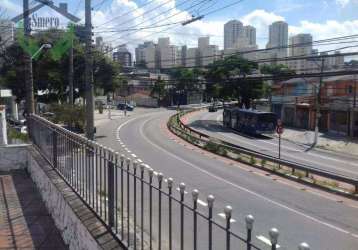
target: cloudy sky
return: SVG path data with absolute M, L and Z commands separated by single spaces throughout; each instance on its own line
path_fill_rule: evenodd
M 103 36 L 105 40 L 115 46 L 127 43 L 132 50 L 137 44 L 147 40 L 155 40 L 159 37 L 170 37 L 172 43 L 178 45 L 186 44 L 190 47 L 196 47 L 198 36 L 210 35 L 211 43 L 223 47 L 223 24 L 232 19 L 241 20 L 245 25 L 249 24 L 257 28 L 257 42 L 260 48 L 264 48 L 267 42 L 268 32 L 268 25 L 277 20 L 284 20 L 289 23 L 289 35 L 300 33 L 312 33 L 314 41 L 339 36 L 358 34 L 358 0 L 244 0 L 240 1 L 236 0 L 102 0 L 92 0 L 93 11 L 93 24 L 96 36 Z M 0 8 L 6 11 L 6 15 L 11 18 L 22 12 L 22 0 L 0 0 Z M 54 3 L 65 2 L 69 3 L 69 12 L 73 13 L 84 20 L 84 0 L 54 0 Z M 205 15 L 204 19 L 185 26 L 172 24 L 188 20 L 193 16 Z M 52 10 L 47 7 L 38 12 L 38 16 L 57 16 Z M 149 26 L 162 26 L 157 28 L 145 29 Z M 30 0 L 31 7 L 35 5 L 35 1 Z M 319 47 L 322 52 L 328 48 Z M 237 3 L 227 8 L 223 8 L 233 3 Z M 131 30 L 131 29 L 145 28 L 141 30 Z M 63 18 L 62 23 L 67 22 Z

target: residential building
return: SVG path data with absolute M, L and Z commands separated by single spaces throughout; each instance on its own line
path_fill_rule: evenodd
M 142 44 L 139 44 L 137 48 L 135 48 L 135 57 L 136 63 L 138 63 L 146 61 L 145 54 L 145 48 L 151 47 L 155 45 L 154 44 L 152 41 L 147 41 Z
M 317 52 L 312 48 L 312 43 L 313 39 L 311 34 L 297 34 L 297 35 L 290 37 L 289 56 L 292 57 L 300 57 L 309 56 L 314 55 L 312 54 Z M 312 60 L 303 59 L 300 59 L 296 60 L 291 60 L 287 61 L 287 66 L 298 73 L 306 73 L 318 71 L 320 66 L 319 67 L 319 62 Z
M 319 127 L 320 131 L 348 136 L 358 138 L 358 104 L 357 100 L 358 92 L 358 77 L 354 75 L 339 76 L 327 77 L 323 79 L 323 84 L 321 90 L 320 118 Z M 286 126 L 314 130 L 315 126 L 316 108 L 316 93 L 315 89 L 317 88 L 319 79 L 315 78 L 296 78 L 273 84 L 272 103 L 272 111 L 276 113 L 283 121 Z
M 244 31 L 244 35 L 248 40 L 248 44 L 250 45 L 254 45 L 255 47 L 256 43 L 256 28 L 252 26 L 248 25 L 249 26 L 244 26 L 243 33 Z
M 198 40 L 198 50 L 197 57 L 198 57 L 196 60 L 197 64 L 201 66 L 206 66 L 214 62 L 217 58 L 219 54 L 219 49 L 217 45 L 210 45 L 210 37 L 206 36 L 208 37 L 199 37 Z
M 14 23 L 10 21 L 6 20 L 0 20 L 0 50 L 1 48 L 1 47 L 5 47 L 9 46 L 14 42 L 15 34 L 15 30 Z
M 178 47 L 174 45 L 168 45 L 170 46 L 160 47 L 159 46 L 160 60 L 160 67 L 161 69 L 165 69 L 175 67 L 180 63 L 181 59 L 181 58 Z
M 200 64 L 198 60 L 200 53 L 198 48 L 188 48 L 186 53 L 186 57 L 185 62 L 186 67 L 192 67 L 199 66 Z
M 198 40 L 198 46 L 199 50 L 203 50 L 204 49 L 210 45 L 210 37 L 208 36 L 204 36 L 206 37 L 199 37 Z
M 271 51 L 272 55 L 276 54 L 276 57 L 280 58 L 281 57 L 287 57 L 287 51 L 288 51 L 287 47 L 288 43 L 288 25 L 286 22 L 282 21 L 278 21 L 273 23 L 269 26 L 269 40 L 267 44 L 266 48 L 278 48 Z
M 185 45 L 181 47 L 181 65 L 185 67 L 186 66 L 186 62 L 187 50 L 188 49 L 186 45 Z
M 237 20 L 232 20 L 224 24 L 224 49 L 233 48 L 235 48 L 237 43 L 238 37 L 243 35 L 243 23 Z
M 201 50 L 200 51 L 200 65 L 202 66 L 206 66 L 214 62 L 214 61 L 218 59 L 219 53 L 219 49 L 217 45 L 209 45 Z
M 132 55 L 125 46 L 118 48 L 118 50 L 117 51 L 113 53 L 113 60 L 120 63 L 122 66 L 127 67 L 131 67 L 132 65 Z
M 158 62 L 157 49 L 157 45 L 156 45 L 153 43 L 149 44 L 148 45 L 148 46 L 144 48 L 144 60 L 148 69 L 154 69 L 158 67 Z

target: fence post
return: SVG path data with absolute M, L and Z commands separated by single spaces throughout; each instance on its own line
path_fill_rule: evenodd
M 196 250 L 197 250 L 197 204 L 199 193 L 200 192 L 196 189 L 195 188 L 192 192 L 193 204 L 193 216 L 194 234 L 194 239 L 193 243 L 194 243 L 193 249 Z
M 55 128 L 52 132 L 52 140 L 53 144 L 52 142 L 53 160 L 53 167 L 56 168 L 57 168 L 57 134 Z
M 301 250 L 310 250 L 310 246 L 306 243 L 304 242 L 300 244 L 298 249 Z
M 232 207 L 230 206 L 226 206 L 224 210 L 226 221 L 226 250 L 230 250 L 230 237 L 231 235 L 230 231 L 230 227 L 232 212 Z
M 169 218 L 169 250 L 172 250 L 172 194 L 173 180 L 172 178 L 168 178 L 167 180 L 168 190 L 168 200 Z
M 246 223 L 247 233 L 247 250 L 251 250 L 252 231 L 253 228 L 254 218 L 252 215 L 247 215 L 245 219 Z
M 114 226 L 114 219 L 115 215 L 114 200 L 115 193 L 114 180 L 114 160 L 113 162 L 114 151 L 109 151 L 108 167 L 108 211 L 109 215 L 108 213 L 109 226 L 112 227 Z
M 270 239 L 271 243 L 271 248 L 272 250 L 276 250 L 277 248 L 277 244 L 278 240 L 279 232 L 276 228 L 272 228 L 269 232 Z
M 207 249 L 212 250 L 212 222 L 213 212 L 213 208 L 215 197 L 213 195 L 209 195 L 207 198 L 209 212 L 208 217 L 208 232 L 209 248 Z
M 184 250 L 184 201 L 185 187 L 186 187 L 185 183 L 180 183 L 179 187 L 180 195 L 180 250 Z
M 158 179 L 158 215 L 158 250 L 161 250 L 162 232 L 161 226 L 162 222 L 162 195 L 161 197 L 162 189 L 161 191 L 162 187 L 163 175 L 162 173 L 158 173 L 157 177 Z

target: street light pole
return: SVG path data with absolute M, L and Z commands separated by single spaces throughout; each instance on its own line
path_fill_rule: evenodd
M 34 93 L 33 82 L 32 61 L 31 56 L 27 53 L 24 54 L 25 72 L 25 79 L 26 99 L 25 112 L 27 115 L 31 114 L 35 112 L 34 101 Z M 28 41 L 31 31 L 29 15 L 29 0 L 23 0 L 24 23 L 24 33 L 25 39 L 27 39 Z
M 324 63 L 325 61 L 323 57 L 321 59 L 320 82 L 319 80 L 318 92 L 316 89 L 316 99 L 315 104 L 316 108 L 315 125 L 315 132 L 313 146 L 316 146 L 318 142 L 319 123 L 321 115 L 320 109 L 321 103 L 321 90 L 323 83 L 323 79 Z
M 85 0 L 85 14 L 86 46 L 85 69 L 85 75 L 86 97 L 86 137 L 91 140 L 95 139 L 94 138 L 94 98 L 93 74 L 92 63 L 93 65 L 92 54 L 92 33 L 91 10 L 91 0 Z

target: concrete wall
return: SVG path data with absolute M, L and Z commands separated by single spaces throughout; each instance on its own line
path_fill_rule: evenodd
M 9 145 L 7 146 L 0 146 L 0 171 L 8 171 L 18 169 L 24 169 L 26 168 L 28 163 L 28 159 L 27 146 L 25 145 Z
M 0 147 L 0 171 L 6 171 L 26 168 L 37 187 L 48 210 L 55 222 L 56 226 L 59 230 L 65 243 L 68 245 L 70 250 L 115 249 L 123 249 L 119 243 L 114 238 L 94 214 L 69 187 L 58 174 L 38 152 L 31 145 L 23 145 L 21 146 L 14 146 Z

